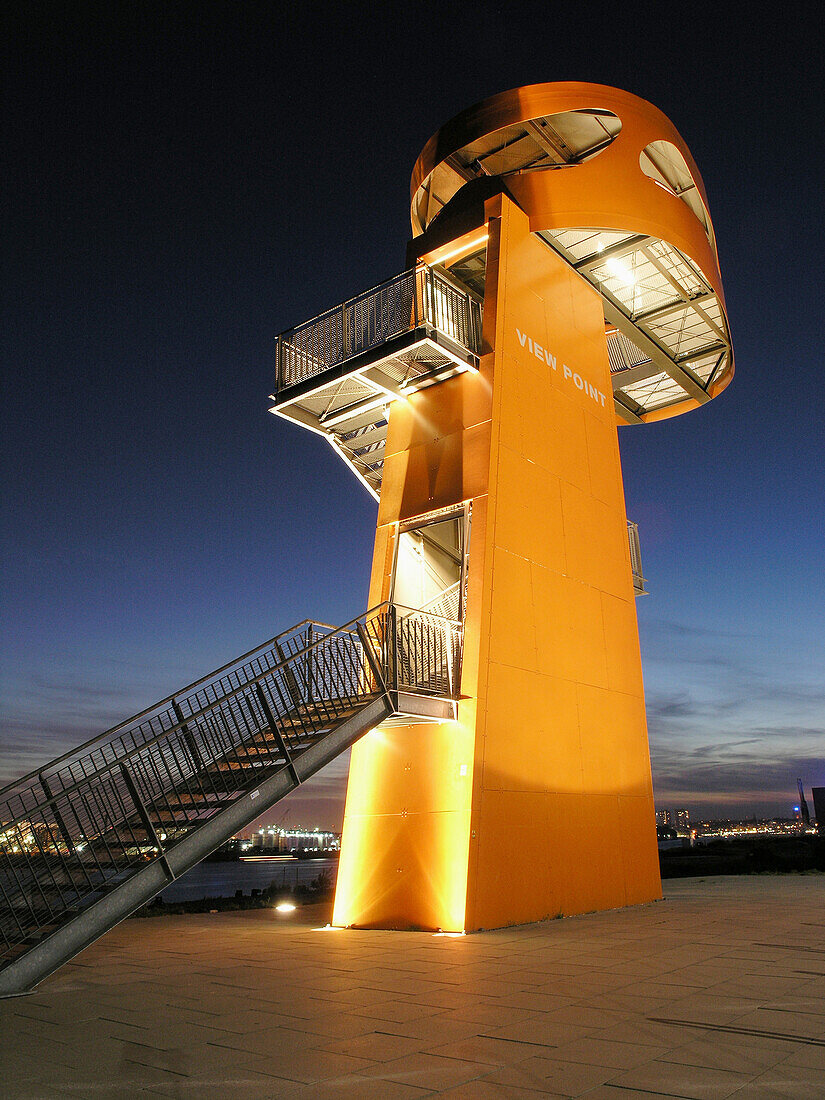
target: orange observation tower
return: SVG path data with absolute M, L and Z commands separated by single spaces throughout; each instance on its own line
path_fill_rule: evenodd
M 581 83 L 532 85 L 497 95 L 457 115 L 430 139 L 414 166 L 411 187 L 412 237 L 404 273 L 280 339 L 275 412 L 324 435 L 379 503 L 369 603 L 393 608 L 397 630 L 414 631 L 440 618 L 448 640 L 450 699 L 414 695 L 352 749 L 334 924 L 467 931 L 649 901 L 661 897 L 635 598 L 644 591 L 636 529 L 626 516 L 616 427 L 669 418 L 710 401 L 731 382 L 733 361 L 715 241 L 703 183 L 689 151 L 673 124 L 651 104 L 615 88 Z
M 630 94 L 600 85 L 563 83 L 528 86 L 495 96 L 458 115 L 429 140 L 412 171 L 411 239 L 403 272 L 277 337 L 272 412 L 325 438 L 379 504 L 367 611 L 340 627 L 305 619 L 198 681 L 0 789 L 0 998 L 27 991 L 341 754 L 352 750 L 333 922 L 340 926 L 469 931 L 651 901 L 661 896 L 635 598 L 645 591 L 636 526 L 626 516 L 617 428 L 670 417 L 706 403 L 729 385 L 733 361 L 713 230 L 701 177 L 678 131 L 656 108 Z

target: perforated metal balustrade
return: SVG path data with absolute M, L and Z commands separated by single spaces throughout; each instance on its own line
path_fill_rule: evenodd
M 481 303 L 440 273 L 427 266 L 421 265 L 406 271 L 279 335 L 276 340 L 276 394 L 291 386 L 322 375 L 327 371 L 422 325 L 431 326 L 466 354 L 476 354 L 480 348 Z M 412 354 L 407 365 L 410 378 L 427 373 L 426 362 Z

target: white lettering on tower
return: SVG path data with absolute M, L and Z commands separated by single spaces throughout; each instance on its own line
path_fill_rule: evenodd
M 602 407 L 606 407 L 606 399 L 605 394 L 589 381 L 566 364 L 562 363 L 562 373 L 564 381 L 572 382 L 573 386 L 593 400 Z M 557 368 L 557 357 L 521 330 L 516 328 L 516 334 L 521 348 L 527 347 L 530 353 L 543 362 L 555 372 Z

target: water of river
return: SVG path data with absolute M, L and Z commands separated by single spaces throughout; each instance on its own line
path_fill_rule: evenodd
M 265 889 L 273 884 L 286 886 L 308 885 L 323 872 L 329 872 L 334 883 L 337 872 L 338 861 L 334 859 L 300 860 L 285 859 L 284 860 L 211 862 L 206 861 L 197 865 L 163 890 L 161 895 L 165 903 L 173 903 L 198 900 L 208 897 L 233 897 L 238 889 L 248 895 L 252 889 Z

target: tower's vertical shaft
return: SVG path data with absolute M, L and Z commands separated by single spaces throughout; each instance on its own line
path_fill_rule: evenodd
M 372 574 L 371 604 L 389 597 L 398 524 L 453 506 L 472 504 L 462 692 L 458 723 L 378 730 L 353 749 L 335 923 L 456 928 L 488 927 L 657 898 L 660 892 L 640 661 L 618 448 L 601 303 L 592 288 L 530 233 L 526 216 L 504 196 L 486 203 L 489 230 L 484 321 L 485 353 L 480 370 L 415 395 L 392 410 Z

